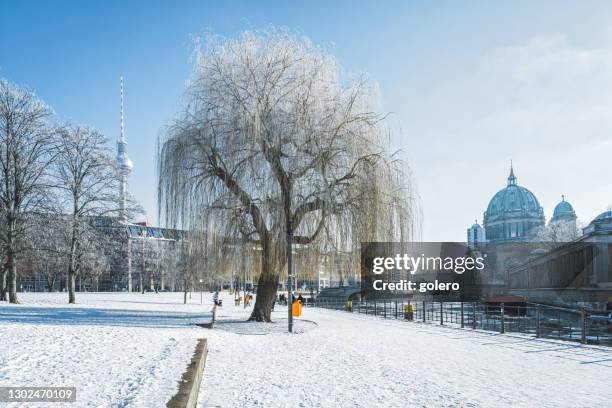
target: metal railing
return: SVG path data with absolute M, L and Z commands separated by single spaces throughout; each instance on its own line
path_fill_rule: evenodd
M 428 323 L 478 330 L 493 331 L 501 333 L 526 333 L 538 338 L 548 338 L 580 342 L 584 344 L 595 344 L 612 346 L 612 318 L 608 318 L 610 312 L 581 309 L 572 309 L 547 305 L 528 303 L 522 306 L 498 304 L 488 304 L 480 302 L 444 302 L 405 300 L 401 299 L 379 300 L 347 301 L 342 299 L 326 298 L 316 300 L 312 306 L 321 308 L 351 312 L 382 318 Z

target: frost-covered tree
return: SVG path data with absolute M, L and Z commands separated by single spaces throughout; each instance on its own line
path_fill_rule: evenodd
M 563 221 L 549 222 L 548 225 L 537 228 L 533 241 L 538 242 L 554 244 L 561 244 L 571 242 L 577 239 L 582 235 L 581 230 L 584 225 L 582 222 Z
M 46 282 L 47 290 L 52 291 L 56 281 L 65 276 L 68 265 L 68 248 L 69 224 L 65 217 L 57 216 L 55 212 L 40 214 L 29 214 L 27 218 L 26 250 L 23 257 L 30 261 L 32 271 L 35 277 L 43 277 Z
M 180 243 L 176 240 L 171 242 L 167 242 L 160 245 L 160 250 L 158 254 L 156 265 L 157 270 L 156 274 L 159 284 L 159 288 L 162 290 L 168 288 L 172 291 L 176 291 L 178 276 L 178 254 Z
M 94 245 L 85 252 L 81 258 L 80 274 L 81 280 L 80 286 L 82 291 L 84 287 L 88 286 L 98 292 L 99 286 L 98 287 L 99 277 L 110 274 L 110 261 L 104 250 L 104 248 L 101 242 L 95 242 L 97 244 Z
M 2 218 L 0 225 L 0 233 L 5 259 L 0 276 L 2 300 L 8 290 L 10 303 L 18 303 L 16 288 L 17 259 L 26 231 L 25 217 L 29 213 L 38 211 L 46 205 L 49 191 L 48 169 L 54 157 L 56 147 L 53 133 L 49 128 L 47 122 L 52 113 L 51 109 L 46 105 L 31 91 L 22 89 L 0 78 L 0 210 Z
M 0 301 L 2 301 L 6 300 L 5 296 L 6 292 L 5 290 L 6 286 L 6 276 L 4 272 L 5 258 L 5 251 L 3 246 L 4 245 L 0 246 Z
M 119 199 L 116 192 L 118 183 L 114 166 L 114 161 L 111 153 L 107 146 L 107 139 L 98 131 L 88 127 L 69 125 L 57 129 L 57 151 L 53 171 L 56 188 L 61 192 L 62 210 L 68 215 L 70 230 L 68 257 L 68 272 L 67 283 L 69 298 L 69 303 L 75 303 L 75 280 L 80 271 L 82 264 L 82 259 L 85 253 L 82 247 L 90 242 L 86 238 L 92 234 L 89 226 L 91 217 L 105 215 L 118 211 L 119 205 Z
M 409 238 L 415 227 L 415 203 L 406 169 L 388 150 L 388 133 L 382 116 L 375 111 L 375 86 L 362 77 L 353 78 L 343 74 L 337 60 L 330 54 L 304 39 L 282 29 L 260 32 L 245 32 L 238 38 L 225 41 L 212 38 L 198 50 L 194 76 L 186 92 L 187 106 L 161 141 L 159 163 L 160 207 L 167 222 L 197 233 L 192 240 L 215 238 L 215 245 L 207 244 L 206 249 L 218 254 L 222 247 L 239 255 L 239 243 L 246 242 L 256 247 L 261 259 L 257 296 L 251 320 L 270 321 L 271 305 L 287 261 L 287 244 L 315 248 L 333 239 L 335 248 L 356 249 L 362 240 L 393 240 Z
M 156 240 L 146 238 L 146 236 L 141 237 L 143 238 L 133 239 L 131 244 L 132 258 L 132 266 L 135 270 L 131 273 L 137 272 L 138 284 L 138 289 L 142 295 L 147 289 L 154 290 L 155 286 L 155 276 L 157 265 L 158 252 L 159 246 Z
M 46 280 L 47 288 L 51 290 L 57 280 L 63 279 L 67 281 L 70 259 L 73 230 L 72 225 L 72 217 L 66 214 L 62 214 L 57 210 L 44 213 L 30 213 L 27 217 L 27 232 L 25 240 L 25 250 L 22 257 L 29 262 L 34 277 L 42 277 Z M 78 273 L 75 278 L 79 278 L 81 291 L 85 286 L 84 281 L 91 287 L 97 287 L 97 282 L 100 276 L 110 271 L 110 256 L 114 245 L 113 238 L 107 234 L 102 233 L 92 225 L 92 219 L 87 219 L 79 226 L 80 240 L 79 249 L 76 259 Z

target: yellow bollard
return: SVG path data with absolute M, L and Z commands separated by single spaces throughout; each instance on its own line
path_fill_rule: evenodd
M 405 320 L 413 320 L 414 316 L 414 308 L 412 304 L 409 303 L 404 305 L 404 316 Z

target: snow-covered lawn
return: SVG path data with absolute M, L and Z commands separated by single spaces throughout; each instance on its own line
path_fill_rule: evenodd
M 286 309 L 273 312 L 277 323 L 270 327 L 241 322 L 249 315 L 240 307 L 235 307 L 227 301 L 219 312 L 220 323 L 205 335 L 209 340 L 209 353 L 199 402 L 202 407 L 229 406 L 304 407 L 451 407 L 455 406 L 514 407 L 612 407 L 612 349 L 525 337 L 440 327 L 436 325 L 388 320 L 343 312 L 307 308 L 297 327 L 300 334 L 285 334 Z
M 0 386 L 77 386 L 77 404 L 30 404 L 36 407 L 85 407 L 163 407 L 177 390 L 177 384 L 194 351 L 197 337 L 203 337 L 203 329 L 193 326 L 194 321 L 210 321 L 209 305 L 200 306 L 200 295 L 194 293 L 187 306 L 183 304 L 182 293 L 145 294 L 77 293 L 77 305 L 68 305 L 66 293 L 37 294 L 20 294 L 21 305 L 11 305 L 0 301 Z
M 185 369 L 199 337 L 208 338 L 209 352 L 199 401 L 201 407 L 252 406 L 279 407 L 395 407 L 502 406 L 525 407 L 608 407 L 612 398 L 612 349 L 510 335 L 454 329 L 430 324 L 396 321 L 342 312 L 308 308 L 296 323 L 296 334 L 286 334 L 286 308 L 277 307 L 273 324 L 245 323 L 251 309 L 234 306 L 227 294 L 223 294 L 224 304 L 218 311 L 219 322 L 213 330 L 194 327 L 193 322 L 210 320 L 211 296 L 205 293 L 203 306 L 198 292 L 183 306 L 181 293 L 115 294 L 77 294 L 78 305 L 66 305 L 66 294 L 21 294 L 21 306 L 0 302 L 0 385 L 77 386 L 77 403 L 63 405 L 69 407 L 162 407 L 176 391 L 177 381 Z M 34 404 L 35 407 L 58 407 L 62 404 Z

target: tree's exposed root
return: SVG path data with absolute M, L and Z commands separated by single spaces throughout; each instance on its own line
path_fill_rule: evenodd
M 269 318 L 267 318 L 263 315 L 262 314 L 253 312 L 249 318 L 248 321 L 261 322 L 271 323 L 271 319 Z

